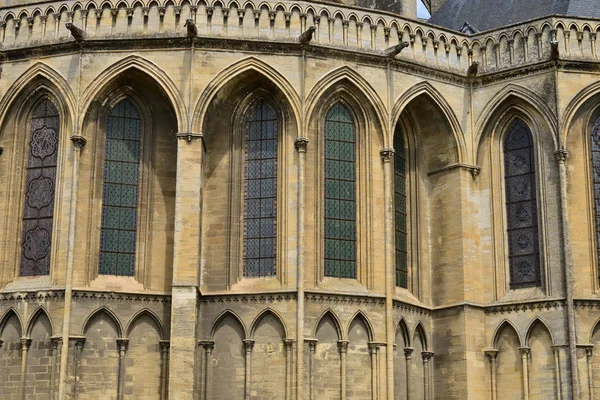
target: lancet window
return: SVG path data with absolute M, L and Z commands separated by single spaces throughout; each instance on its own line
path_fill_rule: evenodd
M 32 115 L 30 128 L 24 203 L 20 271 L 20 276 L 36 276 L 49 275 L 52 240 L 53 217 L 55 198 L 60 119 L 57 107 L 46 97 L 35 108 Z
M 541 285 L 539 239 L 538 234 L 537 196 L 535 172 L 535 161 L 533 137 L 529 128 L 523 121 L 517 119 L 510 126 L 504 138 L 504 164 L 508 244 L 508 253 L 510 273 L 510 285 L 512 289 L 537 286 Z
M 591 161 L 594 197 L 594 213 L 596 236 L 596 243 L 597 253 L 600 261 L 600 115 L 595 121 L 592 127 L 590 138 Z
M 325 122 L 324 157 L 325 165 L 324 172 L 325 230 L 324 253 L 324 273 L 326 277 L 351 278 L 356 278 L 356 177 L 355 166 L 356 148 L 355 125 L 350 113 L 344 105 L 337 103 L 328 112 Z
M 394 200 L 395 222 L 395 255 L 396 287 L 408 288 L 408 262 L 407 241 L 408 237 L 407 230 L 407 201 L 406 188 L 407 184 L 406 169 L 407 160 L 403 133 L 399 124 L 398 124 L 395 131 L 394 138 Z
M 129 99 L 124 99 L 111 110 L 107 118 L 105 157 L 103 185 L 101 235 L 99 274 L 126 276 L 133 276 L 135 264 L 138 211 L 138 201 L 140 166 L 141 140 L 141 120 L 138 112 Z
M 244 277 L 267 277 L 276 275 L 277 198 L 278 131 L 278 117 L 273 108 L 264 100 L 260 100 L 251 110 L 247 122 L 244 144 L 244 210 L 243 251 Z

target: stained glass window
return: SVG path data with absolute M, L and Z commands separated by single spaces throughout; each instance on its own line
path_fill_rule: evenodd
M 135 262 L 138 207 L 138 191 L 140 162 L 141 122 L 138 112 L 130 101 L 126 99 L 119 103 L 112 109 L 107 118 L 105 163 L 104 169 L 99 274 L 126 276 L 133 276 Z
M 50 252 L 51 248 L 57 162 L 59 130 L 59 113 L 54 104 L 48 99 L 44 99 L 35 109 L 32 116 L 30 130 L 25 192 L 20 269 L 20 276 L 31 276 L 48 275 L 50 268 Z
M 592 176 L 593 180 L 594 198 L 595 224 L 596 230 L 596 244 L 598 252 L 598 256 L 600 259 L 600 117 L 598 117 L 593 125 L 590 137 L 591 141 L 590 147 L 591 151 Z
M 536 286 L 541 285 L 537 206 L 536 199 L 535 164 L 533 138 L 529 128 L 520 120 L 515 120 L 511 125 L 504 139 L 504 165 L 506 200 L 508 247 L 510 274 L 510 288 L 518 288 Z
M 244 270 L 244 276 L 251 277 L 275 276 L 276 272 L 276 228 L 277 194 L 278 118 L 273 109 L 264 101 L 260 101 L 251 112 L 248 119 L 245 140 L 244 197 L 244 248 L 243 252 Z
M 355 128 L 353 120 L 347 109 L 342 104 L 338 103 L 328 111 L 325 123 L 324 157 L 325 161 L 325 177 L 324 182 L 325 212 L 324 271 L 326 277 L 356 278 L 356 190 L 355 167 Z
M 399 124 L 397 124 L 394 136 L 394 200 L 395 222 L 395 257 L 396 279 L 396 286 L 406 288 L 408 284 L 407 236 L 406 187 L 406 154 L 403 133 Z

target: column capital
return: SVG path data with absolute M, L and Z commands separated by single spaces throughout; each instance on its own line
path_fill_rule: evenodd
M 159 345 L 162 351 L 165 352 L 169 350 L 170 346 L 170 341 L 168 340 L 160 340 L 159 343 Z
M 380 150 L 380 156 L 383 162 L 385 163 L 390 162 L 395 153 L 395 150 L 392 148 L 384 148 Z
M 32 341 L 31 338 L 25 337 L 21 338 L 20 337 L 20 342 L 22 350 L 28 350 L 30 345 Z
M 82 349 L 86 339 L 84 336 L 70 336 L 72 337 L 68 338 L 74 342 L 75 349 L 81 350 Z
M 51 339 L 51 345 L 53 349 L 58 349 L 58 348 L 62 342 L 62 337 L 58 336 L 53 336 L 49 339 Z
M 119 351 L 124 352 L 127 350 L 129 339 L 123 338 L 119 338 L 115 341 L 117 341 L 117 345 L 119 346 Z
M 284 339 L 283 341 L 286 348 L 286 349 L 291 351 L 295 342 L 296 342 L 296 339 Z
M 555 158 L 557 162 L 562 163 L 566 162 L 566 158 L 567 160 L 568 153 L 564 148 L 560 148 L 560 149 L 554 152 Z
M 529 357 L 528 356 L 530 352 L 530 347 L 520 347 L 519 349 L 523 358 Z
M 315 351 L 318 340 L 315 338 L 306 338 L 305 337 L 304 342 L 308 344 L 309 348 L 310 351 L 313 352 Z
M 202 133 L 188 132 L 181 132 L 177 133 L 177 138 L 180 139 L 185 140 L 189 143 L 190 142 L 194 139 L 203 139 L 203 135 Z
M 376 353 L 379 348 L 381 344 L 378 342 L 368 342 L 368 347 L 370 355 L 371 354 L 376 354 Z
M 4 148 L 3 146 L 0 146 L 0 156 L 3 154 Z
M 499 350 L 495 349 L 489 349 L 484 351 L 485 356 L 489 359 L 490 362 L 496 359 Z
M 249 353 L 251 352 L 255 343 L 255 340 L 251 339 L 244 339 L 243 341 L 246 352 Z
M 84 137 L 80 135 L 74 135 L 70 138 L 73 143 L 73 144 L 77 149 L 81 149 L 86 145 L 87 141 L 88 140 Z
M 348 340 L 338 340 L 338 348 L 341 354 L 343 354 L 347 353 L 347 350 L 349 342 Z
M 412 354 L 414 350 L 414 348 L 409 347 L 405 347 L 404 349 L 404 353 L 407 360 L 411 359 Z
M 198 342 L 198 345 L 202 346 L 205 350 L 210 351 L 214 348 L 215 342 L 211 340 L 204 340 Z
M 308 138 L 304 137 L 297 137 L 294 141 L 294 145 L 296 149 L 299 153 L 305 153 L 307 150 L 307 146 L 309 142 Z
M 576 348 L 579 348 L 585 350 L 586 354 L 586 357 L 590 358 L 593 354 L 593 350 L 594 346 L 593 344 L 578 344 L 577 343 Z
M 421 354 L 424 364 L 425 363 L 429 362 L 433 357 L 434 355 L 434 353 L 430 351 L 422 351 Z

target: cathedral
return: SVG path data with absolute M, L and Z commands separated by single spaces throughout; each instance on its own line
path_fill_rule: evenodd
M 600 16 L 597 0 L 89 0 L 0 0 L 0 399 L 9 400 L 600 400 Z

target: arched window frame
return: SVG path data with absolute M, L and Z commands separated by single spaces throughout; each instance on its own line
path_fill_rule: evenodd
M 596 180 L 594 168 L 594 152 L 597 152 L 597 159 L 600 165 L 600 146 L 598 146 L 598 150 L 594 150 L 592 134 L 593 135 L 596 128 L 600 130 L 600 108 L 596 108 L 591 114 L 589 119 L 589 123 L 585 125 L 584 136 L 584 146 L 586 149 L 586 162 L 588 170 L 589 184 L 589 188 L 590 220 L 592 223 L 590 227 L 590 237 L 594 239 L 590 243 L 592 257 L 592 262 L 595 267 L 594 286 L 597 291 L 600 287 L 600 195 L 600 174 Z
M 229 210 L 228 237 L 229 258 L 229 274 L 228 278 L 229 284 L 233 285 L 245 279 L 283 280 L 287 270 L 283 262 L 285 249 L 284 233 L 287 225 L 282 216 L 286 208 L 286 173 L 283 172 L 286 164 L 285 139 L 285 132 L 288 122 L 288 118 L 284 110 L 279 105 L 282 99 L 274 98 L 272 94 L 262 89 L 256 89 L 242 98 L 232 114 L 230 125 L 232 129 L 229 153 L 231 157 L 229 178 L 230 184 L 230 189 L 228 201 L 230 205 Z M 244 253 L 244 214 L 245 154 L 247 126 L 250 115 L 262 100 L 271 107 L 277 118 L 277 164 L 276 215 L 275 228 L 276 232 L 275 245 L 275 274 L 261 277 L 245 276 Z
M 66 166 L 62 165 L 69 159 L 65 157 L 65 147 L 71 145 L 67 135 L 70 130 L 70 121 L 66 104 L 50 84 L 42 80 L 37 82 L 34 92 L 17 99 L 5 119 L 0 136 L 4 149 L 0 161 L 6 168 L 0 166 L 0 183 L 6 185 L 7 203 L 4 228 L 0 233 L 5 235 L 5 246 L 0 251 L 0 263 L 7 266 L 0 274 L 0 286 L 20 277 L 20 266 L 22 243 L 23 218 L 28 157 L 29 153 L 30 134 L 33 112 L 45 98 L 52 102 L 58 111 L 59 119 L 58 148 L 54 199 L 53 222 L 51 235 L 50 262 L 49 274 L 37 276 L 41 278 L 48 277 L 52 283 L 60 272 L 56 262 L 57 255 L 66 238 L 57 233 L 64 229 L 62 215 L 63 205 L 62 194 L 65 189 L 63 176 Z M 19 232 L 17 235 L 10 233 Z
M 496 266 L 497 287 L 499 298 L 509 291 L 522 290 L 536 290 L 546 294 L 549 286 L 547 268 L 548 263 L 546 250 L 548 246 L 547 241 L 546 211 L 544 206 L 545 190 L 542 174 L 545 169 L 544 150 L 540 140 L 541 129 L 535 120 L 519 109 L 506 113 L 498 120 L 494 129 L 496 139 L 492 156 L 493 188 L 499 188 L 498 193 L 494 195 L 493 206 L 494 220 L 501 222 L 494 225 L 494 242 Z M 521 120 L 529 129 L 533 142 L 536 200 L 537 209 L 540 282 L 539 286 L 512 287 L 510 279 L 511 274 L 509 261 L 508 220 L 506 202 L 505 172 L 504 155 L 504 140 L 514 120 Z
M 324 231 L 325 211 L 324 197 L 325 161 L 324 151 L 325 143 L 325 120 L 330 109 L 337 103 L 344 105 L 350 114 L 355 125 L 355 155 L 356 209 L 356 278 L 341 279 L 350 283 L 354 281 L 369 288 L 373 287 L 375 279 L 375 269 L 369 267 L 373 254 L 372 232 L 373 228 L 372 215 L 377 211 L 373 209 L 373 202 L 370 196 L 361 196 L 360 193 L 373 193 L 373 184 L 372 175 L 374 170 L 372 160 L 377 159 L 377 155 L 373 154 L 373 137 L 376 132 L 375 122 L 361 106 L 361 101 L 343 84 L 319 99 L 314 120 L 315 124 L 310 128 L 318 139 L 309 152 L 314 152 L 316 156 L 314 182 L 316 207 L 314 239 L 316 248 L 314 253 L 315 271 L 315 279 L 317 283 L 326 287 L 330 283 L 338 287 L 340 278 L 325 277 L 325 247 L 324 236 L 320 233 Z M 382 143 L 375 146 L 378 152 L 382 147 Z M 308 174 L 305 179 L 313 179 Z
M 130 278 L 129 276 L 111 275 L 99 275 L 100 248 L 102 217 L 104 170 L 106 155 L 107 122 L 110 111 L 124 99 L 128 99 L 138 111 L 141 123 L 140 164 L 138 190 L 138 205 L 136 247 L 133 279 L 147 287 L 150 282 L 150 269 L 147 260 L 152 245 L 151 240 L 151 234 L 152 214 L 150 209 L 153 193 L 150 167 L 154 164 L 154 138 L 156 134 L 152 118 L 153 114 L 150 108 L 134 90 L 118 90 L 108 94 L 100 107 L 95 110 L 94 120 L 96 123 L 94 139 L 93 172 L 94 179 L 91 194 L 92 211 L 90 220 L 92 251 L 88 252 L 88 279 L 92 281 L 100 276 L 116 278 Z

